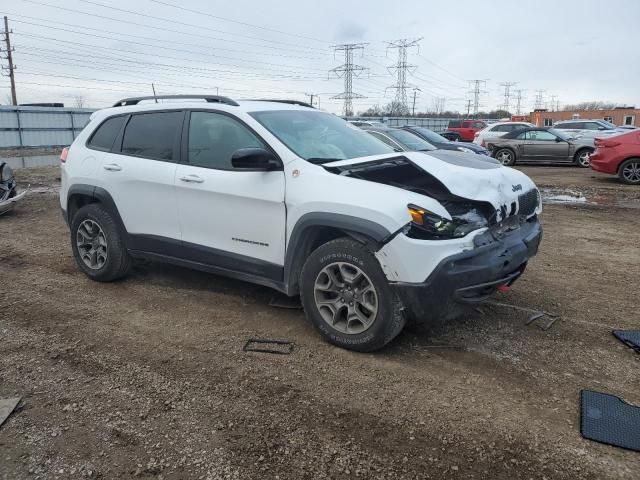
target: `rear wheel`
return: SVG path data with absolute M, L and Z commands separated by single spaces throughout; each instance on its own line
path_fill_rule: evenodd
M 79 209 L 73 217 L 71 224 L 71 241 L 73 254 L 77 265 L 88 277 L 94 280 L 104 282 L 112 281 L 125 276 L 129 272 L 131 265 L 131 259 L 120 236 L 116 223 L 110 214 L 98 204 L 89 204 Z
M 371 252 L 359 243 L 348 238 L 341 238 L 329 242 L 316 249 L 308 258 L 301 272 L 301 298 L 307 316 L 324 337 L 331 343 L 347 349 L 365 352 L 380 349 L 398 335 L 405 324 L 401 303 L 391 289 L 378 261 Z
M 515 155 L 513 151 L 506 148 L 497 150 L 494 157 L 504 165 L 507 166 L 511 166 L 515 164 Z
M 583 168 L 590 168 L 590 158 L 592 151 L 588 149 L 584 149 L 577 152 L 574 157 L 574 160 L 576 164 Z
M 640 158 L 632 158 L 623 162 L 620 166 L 618 173 L 620 180 L 628 184 L 636 185 L 640 185 Z

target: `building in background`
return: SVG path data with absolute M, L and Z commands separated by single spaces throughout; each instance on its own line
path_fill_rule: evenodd
M 537 109 L 530 113 L 530 122 L 540 127 L 549 127 L 558 121 L 579 119 L 583 120 L 594 119 L 605 120 L 617 126 L 635 126 L 640 125 L 640 109 L 632 107 L 620 107 L 612 109 L 592 110 L 558 111 L 549 111 L 545 109 Z

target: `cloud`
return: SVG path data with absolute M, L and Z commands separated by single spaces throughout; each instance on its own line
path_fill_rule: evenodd
M 362 40 L 367 32 L 367 28 L 362 25 L 350 21 L 341 23 L 338 27 L 335 36 L 336 40 L 342 41 L 357 40 Z

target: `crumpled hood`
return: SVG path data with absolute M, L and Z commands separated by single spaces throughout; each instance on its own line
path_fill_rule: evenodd
M 474 154 L 450 151 L 437 150 L 428 152 L 406 152 L 334 162 L 323 165 L 325 168 L 353 166 L 366 163 L 374 164 L 385 160 L 403 157 L 438 180 L 454 195 L 473 200 L 488 202 L 499 212 L 509 211 L 514 202 L 518 203 L 518 197 L 522 194 L 536 188 L 532 180 L 520 171 L 504 166 L 490 157 L 485 159 L 478 155 Z

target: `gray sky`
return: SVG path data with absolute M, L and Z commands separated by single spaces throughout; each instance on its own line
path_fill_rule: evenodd
M 600 100 L 639 106 L 640 45 L 640 0 L 489 1 L 458 0 L 454 2 L 369 0 L 365 1 L 325 0 L 299 1 L 109 0 L 6 0 L 0 10 L 9 17 L 13 35 L 19 103 L 60 101 L 73 106 L 75 97 L 84 96 L 86 106 L 103 107 L 129 95 L 151 94 L 151 81 L 159 94 L 216 92 L 235 98 L 306 98 L 305 93 L 319 94 L 321 108 L 340 113 L 342 101 L 329 98 L 343 91 L 343 80 L 327 73 L 345 59 L 330 48 L 340 42 L 367 42 L 362 54 L 355 55 L 354 62 L 370 69 L 353 80 L 354 90 L 368 98 L 353 101 L 355 111 L 393 100 L 394 90 L 384 90 L 396 80 L 385 68 L 396 61 L 396 50 L 387 50 L 387 40 L 422 38 L 419 49 L 410 49 L 408 62 L 417 66 L 407 80 L 420 89 L 415 110 L 423 111 L 432 107 L 434 97 L 446 97 L 446 109 L 463 110 L 468 96 L 468 79 L 487 79 L 485 91 L 480 100 L 486 111 L 503 103 L 502 82 L 513 81 L 524 91 L 523 110 L 531 110 L 537 89 L 545 89 L 545 100 L 556 94 L 561 104 Z M 0 78 L 0 103 L 7 103 L 8 78 Z

